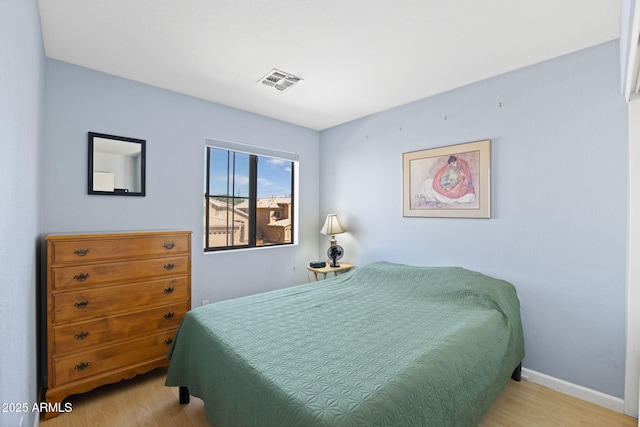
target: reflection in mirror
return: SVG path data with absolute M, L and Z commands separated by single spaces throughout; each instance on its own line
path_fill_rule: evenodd
M 145 140 L 89 132 L 89 155 L 88 194 L 145 196 Z

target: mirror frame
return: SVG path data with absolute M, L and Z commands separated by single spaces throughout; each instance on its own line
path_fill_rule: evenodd
M 145 178 L 146 174 L 146 140 L 111 135 L 93 132 L 88 132 L 88 194 L 93 195 L 105 195 L 128 196 L 145 196 L 146 180 Z M 122 191 L 98 191 L 94 190 L 93 183 L 94 148 L 94 147 L 94 138 L 110 139 L 113 140 L 141 144 L 140 175 L 140 192 Z

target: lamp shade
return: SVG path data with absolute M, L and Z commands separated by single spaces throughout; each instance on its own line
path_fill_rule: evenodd
M 324 224 L 320 231 L 321 234 L 328 235 L 332 235 L 339 234 L 345 232 L 344 228 L 340 224 L 337 218 L 337 214 L 328 214 Z

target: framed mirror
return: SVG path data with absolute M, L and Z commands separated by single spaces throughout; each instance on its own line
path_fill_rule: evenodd
M 88 132 L 88 139 L 88 194 L 99 195 L 145 196 L 145 140 Z

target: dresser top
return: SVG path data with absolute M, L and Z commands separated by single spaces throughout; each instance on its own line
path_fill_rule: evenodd
M 118 238 L 131 237 L 152 236 L 169 235 L 192 234 L 192 231 L 188 230 L 160 230 L 156 231 L 143 231 L 121 232 L 108 232 L 86 233 L 60 233 L 50 234 L 45 237 L 46 240 L 88 239 L 103 238 Z

